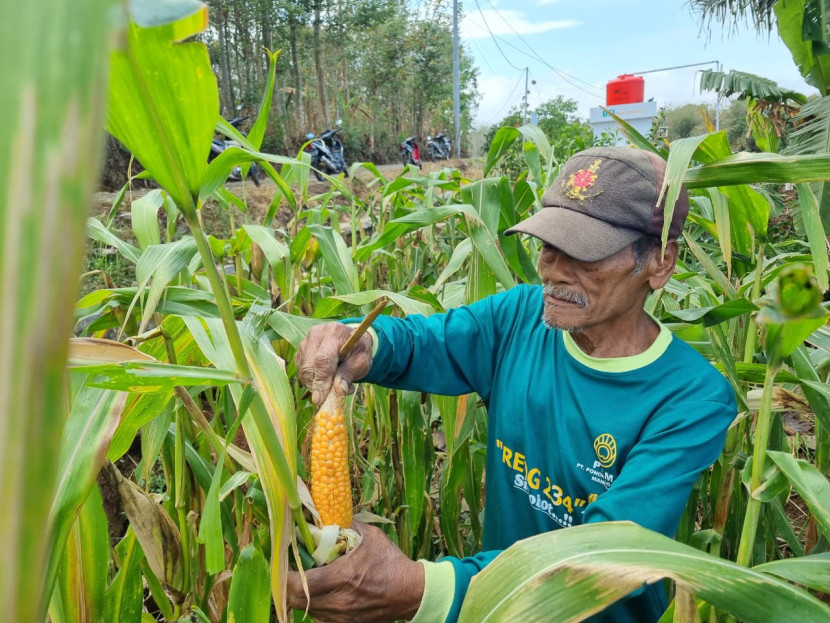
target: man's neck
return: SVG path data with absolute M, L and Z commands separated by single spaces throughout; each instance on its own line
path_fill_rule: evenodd
M 606 325 L 599 329 L 591 329 L 570 333 L 575 344 L 587 355 L 598 358 L 615 358 L 633 356 L 643 353 L 653 344 L 660 332 L 660 328 L 655 322 L 645 311 L 641 311 L 633 320 L 610 327 Z

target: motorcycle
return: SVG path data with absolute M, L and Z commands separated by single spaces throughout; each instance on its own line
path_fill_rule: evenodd
M 403 165 L 412 164 L 419 167 L 419 169 L 422 168 L 419 146 L 415 136 L 410 136 L 401 143 L 399 147 L 400 149 Z
M 212 161 L 223 152 L 230 147 L 242 147 L 239 143 L 226 137 L 218 138 L 214 136 L 208 156 L 208 162 Z M 250 167 L 247 176 L 257 187 L 261 184 L 259 179 L 263 173 L 259 163 L 253 162 Z M 245 136 L 248 136 L 240 128 L 241 124 L 248 119 L 248 116 L 232 118 L 227 122 Z M 242 181 L 242 171 L 240 166 L 236 166 L 232 170 L 228 177 L 228 181 Z
M 328 130 L 317 136 L 310 132 L 305 136 L 309 141 L 304 150 L 311 155 L 311 165 L 315 176 L 320 182 L 324 179 L 323 174 L 334 175 L 341 173 L 348 177 L 348 167 L 345 160 L 342 141 L 336 135 L 341 131 L 339 119 L 336 127 Z
M 433 162 L 440 159 L 449 160 L 451 153 L 451 139 L 443 133 L 441 133 L 434 137 L 428 135 L 428 151 L 430 159 Z

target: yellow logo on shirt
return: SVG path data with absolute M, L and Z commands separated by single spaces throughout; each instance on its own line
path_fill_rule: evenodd
M 594 441 L 593 446 L 600 464 L 604 469 L 612 466 L 616 459 L 616 442 L 612 435 L 606 433 L 598 436 Z

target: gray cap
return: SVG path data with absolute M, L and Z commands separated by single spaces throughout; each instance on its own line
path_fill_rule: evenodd
M 661 237 L 664 220 L 664 201 L 657 203 L 665 172 L 666 161 L 655 153 L 629 147 L 600 147 L 586 150 L 574 155 L 562 166 L 558 175 L 542 198 L 543 208 L 535 214 L 505 231 L 506 236 L 517 232 L 529 234 L 560 249 L 578 260 L 590 262 L 602 260 L 618 252 L 644 235 Z M 675 239 L 680 235 L 689 207 L 688 194 L 684 186 L 675 205 L 668 238 Z

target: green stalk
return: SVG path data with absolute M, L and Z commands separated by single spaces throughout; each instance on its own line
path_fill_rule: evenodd
M 736 469 L 727 467 L 724 472 L 717 495 L 714 520 L 712 528 L 720 538 L 711 546 L 710 553 L 717 557 L 720 557 L 724 533 L 733 494 Z M 757 336 L 756 326 L 750 315 L 747 319 L 743 363 L 751 363 L 754 359 Z M 743 435 L 743 426 L 740 424 L 734 428 L 728 431 L 724 446 L 724 457 L 729 460 L 737 450 Z M 765 253 L 765 243 L 761 241 L 759 245 L 756 266 L 756 275 L 751 294 L 751 300 L 756 300 L 760 297 L 762 282 L 762 272 Z
M 174 471 L 174 505 L 176 509 L 181 539 L 184 585 L 181 590 L 186 595 L 190 589 L 190 551 L 189 544 L 186 505 L 187 494 L 185 490 L 186 484 L 185 471 L 186 467 L 184 446 L 185 440 L 184 421 L 185 417 L 183 408 L 177 408 L 176 413 L 176 427 Z
M 751 495 L 760 487 L 769 439 L 772 417 L 772 411 L 771 407 L 775 376 L 780 365 L 767 365 L 763 390 L 756 425 L 753 453 L 753 462 L 750 483 L 750 492 L 736 561 L 739 565 L 750 566 L 761 508 L 762 502 Z
M 752 301 L 756 301 L 760 297 L 761 291 L 763 266 L 765 247 L 765 242 L 760 242 L 756 267 L 756 276 L 752 291 Z M 750 318 L 747 328 L 747 332 L 744 351 L 744 363 L 750 363 L 753 361 L 755 353 L 757 336 L 757 331 Z
M 239 374 L 247 380 L 252 377 L 231 304 L 224 292 L 222 281 L 215 266 L 211 252 L 200 223 L 195 209 L 182 210 L 201 257 L 204 269 L 214 295 Z M 280 483 L 286 494 L 293 517 L 300 531 L 304 544 L 309 551 L 314 551 L 316 546 L 302 512 L 302 506 L 297 489 L 295 479 L 290 469 L 275 430 L 271 423 L 264 405 L 260 400 L 254 400 L 251 405 L 251 414 L 257 428 L 274 463 Z

